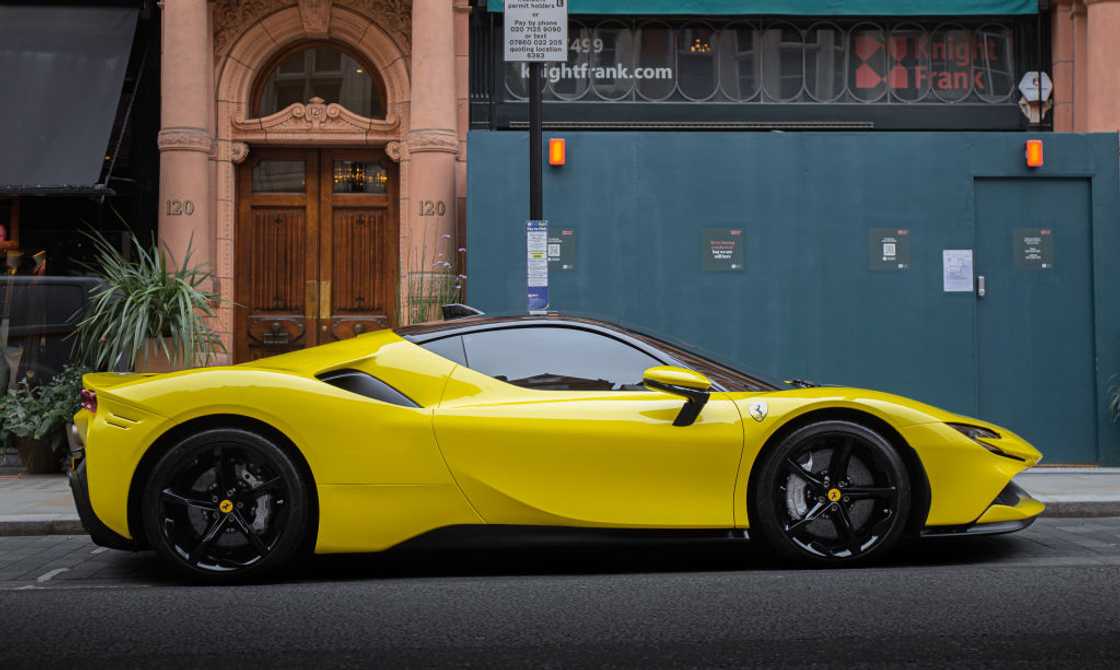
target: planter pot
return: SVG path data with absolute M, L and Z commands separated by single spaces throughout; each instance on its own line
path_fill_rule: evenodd
M 56 441 L 52 435 L 42 439 L 19 437 L 14 438 L 14 442 L 26 471 L 31 474 L 45 474 L 56 473 L 60 471 L 60 461 L 55 453 L 54 446 Z
M 137 357 L 134 372 L 157 373 L 169 372 L 177 369 L 165 354 L 157 338 L 148 338 L 145 348 L 145 350 Z

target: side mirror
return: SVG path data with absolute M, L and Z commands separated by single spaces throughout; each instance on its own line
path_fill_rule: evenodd
M 710 380 L 702 374 L 685 368 L 673 366 L 656 366 L 646 370 L 643 375 L 643 385 L 649 390 L 667 393 L 685 398 L 686 402 L 673 422 L 673 426 L 687 426 L 693 424 L 709 398 L 711 385 Z

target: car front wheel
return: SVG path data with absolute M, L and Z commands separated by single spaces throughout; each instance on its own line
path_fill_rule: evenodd
M 179 442 L 161 458 L 151 473 L 143 494 L 143 522 L 149 542 L 164 559 L 189 578 L 206 583 L 225 583 L 259 578 L 287 564 L 304 546 L 309 515 L 308 489 L 289 455 L 280 447 L 259 434 L 240 429 L 224 428 L 202 431 Z
M 862 563 L 885 554 L 895 545 L 904 533 L 910 505 L 911 491 L 906 467 L 896 450 L 882 435 L 860 424 L 846 421 L 823 421 L 799 428 L 787 436 L 765 456 L 755 487 L 752 526 L 757 528 L 765 541 L 784 557 L 809 564 L 830 565 Z

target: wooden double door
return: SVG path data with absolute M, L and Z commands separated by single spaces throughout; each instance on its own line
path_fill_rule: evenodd
M 396 324 L 399 231 L 397 166 L 378 150 L 253 149 L 248 160 L 239 167 L 235 273 L 235 360 L 241 362 L 349 337 Z

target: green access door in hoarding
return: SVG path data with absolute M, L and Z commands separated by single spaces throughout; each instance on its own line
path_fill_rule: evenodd
M 1071 464 L 1097 462 L 1095 404 L 1085 397 L 1085 391 L 1094 387 L 1089 180 L 1069 179 L 1026 180 L 1006 179 L 980 179 L 975 182 L 976 234 L 975 258 L 979 373 L 979 416 L 1012 428 L 1043 450 L 1047 461 Z

